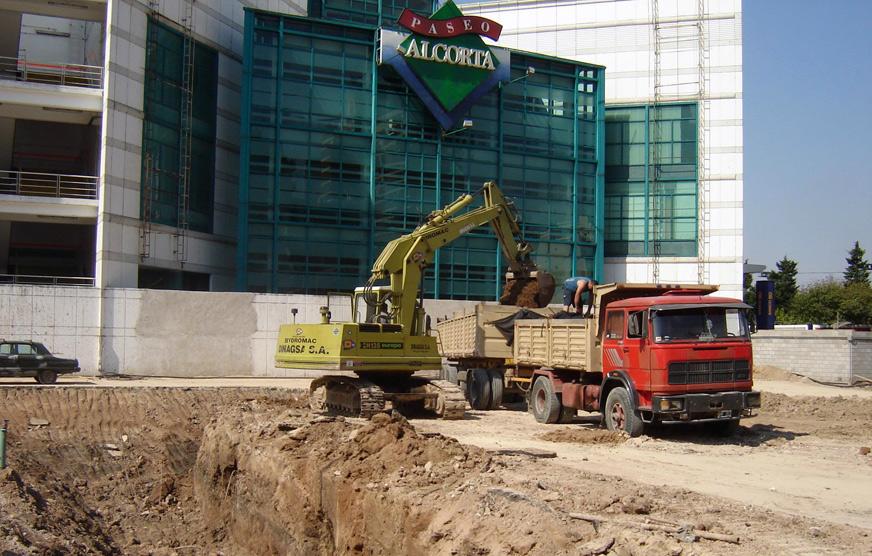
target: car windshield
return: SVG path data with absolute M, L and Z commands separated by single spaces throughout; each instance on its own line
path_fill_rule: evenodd
M 661 310 L 653 312 L 653 325 L 655 342 L 666 342 L 689 339 L 714 341 L 718 340 L 740 338 L 749 338 L 749 331 L 744 310 L 736 308 L 720 307 L 700 307 L 671 310 Z
M 34 352 L 40 355 L 50 355 L 50 353 L 46 347 L 43 344 L 34 342 L 32 345 L 33 349 Z

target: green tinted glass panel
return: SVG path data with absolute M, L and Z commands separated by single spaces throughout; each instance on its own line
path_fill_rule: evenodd
M 608 107 L 606 113 L 605 251 L 606 256 L 648 256 L 654 254 L 654 244 L 659 244 L 660 256 L 696 256 L 698 227 L 697 206 L 697 108 L 694 103 L 656 106 Z
M 244 214 L 240 245 L 240 290 L 314 294 L 350 290 L 366 282 L 373 261 L 389 241 L 416 228 L 429 213 L 468 193 L 476 193 L 487 180 L 496 180 L 516 205 L 525 239 L 534 244 L 536 261 L 560 278 L 581 271 L 593 275 L 596 252 L 597 128 L 604 115 L 596 112 L 600 74 L 589 66 L 512 52 L 511 77 L 525 77 L 527 66 L 537 67 L 534 75 L 488 93 L 467 114 L 475 126 L 446 136 L 426 108 L 391 67 L 373 67 L 375 30 L 247 10 L 246 51 L 251 62 L 244 75 L 245 118 L 240 205 Z M 424 296 L 456 299 L 493 300 L 498 296 L 507 264 L 490 227 L 484 225 L 440 250 L 423 283 Z M 343 3 L 326 1 L 322 4 L 337 10 Z M 431 12 L 429 5 L 413 10 Z
M 184 97 L 181 93 L 183 64 L 183 38 L 181 34 L 149 18 L 147 38 L 144 107 L 141 218 L 146 218 L 146 206 L 150 207 L 148 216 L 152 222 L 174 226 L 179 225 L 179 176 L 181 172 L 182 108 Z M 218 55 L 214 50 L 195 42 L 193 54 L 191 121 L 191 158 L 189 172 L 187 226 L 193 230 L 211 233 L 213 224 L 216 131 Z M 146 202 L 146 195 L 150 195 L 150 202 Z

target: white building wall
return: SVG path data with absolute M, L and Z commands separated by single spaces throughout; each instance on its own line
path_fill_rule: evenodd
M 305 14 L 305 0 L 197 0 L 193 5 L 193 33 L 195 39 L 217 50 L 219 55 L 216 173 L 213 234 L 188 231 L 186 261 L 182 265 L 175 257 L 174 227 L 153 224 L 150 257 L 140 262 L 140 193 L 146 45 L 149 4 L 146 0 L 109 0 L 107 9 L 108 29 L 105 45 L 105 62 L 106 78 L 103 121 L 100 210 L 98 225 L 96 284 L 105 287 L 136 287 L 140 265 L 212 274 L 212 290 L 230 290 L 234 288 L 239 156 L 241 76 L 242 72 L 244 5 L 298 16 Z M 161 0 L 156 2 L 159 13 L 169 21 L 179 23 L 183 14 L 182 0 Z
M 655 84 L 654 28 L 651 22 L 652 0 L 627 0 L 608 2 L 597 0 L 577 0 L 573 2 L 534 1 L 518 2 L 486 2 L 463 5 L 463 12 L 491 18 L 504 26 L 499 45 L 599 64 L 606 67 L 605 95 L 607 104 L 645 104 L 654 100 Z M 706 199 L 710 214 L 704 262 L 710 283 L 719 284 L 723 294 L 741 299 L 743 254 L 742 29 L 741 0 L 706 0 L 704 23 L 709 53 L 706 88 L 707 110 L 708 194 Z M 659 15 L 663 25 L 661 48 L 661 91 L 664 100 L 697 100 L 699 90 L 697 14 L 698 0 L 659 0 Z M 605 280 L 650 282 L 654 277 L 650 258 L 606 258 Z M 698 283 L 698 259 L 661 257 L 660 262 L 660 282 Z
M 78 358 L 84 375 L 105 375 L 201 377 L 228 376 L 315 376 L 317 372 L 277 368 L 273 362 L 279 325 L 293 322 L 316 323 L 320 321 L 320 307 L 328 304 L 327 296 L 171 291 L 128 288 L 97 288 L 0 285 L 0 314 L 8 316 L 0 322 L 0 338 L 42 341 L 55 355 Z M 433 322 L 474 306 L 475 302 L 443 300 L 425 300 L 425 307 Z M 349 321 L 351 316 L 349 298 L 333 297 L 329 301 L 333 321 Z M 291 309 L 297 309 L 296 322 Z

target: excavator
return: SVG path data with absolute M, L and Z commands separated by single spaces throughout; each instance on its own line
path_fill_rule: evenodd
M 413 376 L 416 371 L 442 369 L 435 336 L 430 335 L 430 320 L 423 308 L 422 284 L 426 269 L 432 265 L 436 251 L 478 227 L 489 223 L 497 237 L 509 266 L 500 304 L 542 308 L 550 302 L 555 289 L 554 276 L 538 269 L 531 259 L 532 246 L 521 240 L 518 215 L 512 202 L 505 198 L 495 182 L 489 180 L 476 195 L 464 194 L 444 208 L 431 212 L 415 230 L 388 243 L 373 265 L 370 278 L 365 285 L 355 288 L 351 300 L 351 322 L 333 322 L 329 306 L 320 308 L 321 322 L 313 324 L 285 324 L 280 326 L 275 359 L 277 367 L 337 372 L 313 380 L 310 387 L 310 404 L 313 410 L 352 416 L 368 417 L 385 410 L 387 402 L 399 412 L 429 410 L 443 419 L 462 419 L 466 406 L 464 393 L 451 382 Z M 483 199 L 482 206 L 461 212 L 472 203 L 479 192 Z

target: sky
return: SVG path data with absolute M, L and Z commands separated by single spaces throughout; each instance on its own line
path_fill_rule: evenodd
M 830 274 L 841 280 L 848 254 L 856 240 L 866 251 L 866 260 L 872 263 L 872 0 L 747 0 L 743 1 L 744 101 L 744 249 L 746 260 L 773 268 L 785 255 L 798 263 L 800 285 L 826 278 Z

